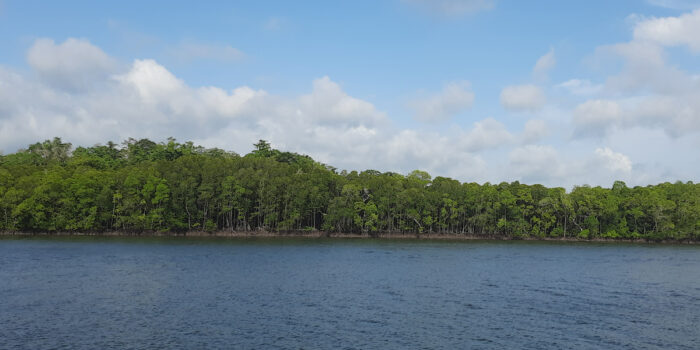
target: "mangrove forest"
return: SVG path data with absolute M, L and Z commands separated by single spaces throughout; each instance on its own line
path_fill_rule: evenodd
M 416 170 L 406 175 L 372 170 L 358 171 L 341 171 L 300 154 L 273 149 L 267 141 L 259 140 L 252 152 L 245 155 L 178 142 L 172 138 L 159 143 L 146 139 L 129 139 L 120 144 L 112 143 L 72 149 L 71 143 L 55 138 L 0 157 L 0 232 L 73 232 L 77 233 L 124 232 L 242 232 L 261 231 L 281 234 L 312 231 L 373 236 L 384 234 L 436 234 L 504 238 L 638 239 L 653 240 L 697 240 L 700 236 L 700 184 L 681 182 L 631 187 L 618 180 L 609 188 L 582 185 L 569 190 L 515 182 L 487 183 L 462 182 Z

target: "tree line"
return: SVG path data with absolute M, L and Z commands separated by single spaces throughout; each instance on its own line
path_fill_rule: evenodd
M 618 180 L 610 188 L 578 186 L 567 192 L 564 188 L 522 184 L 518 182 L 491 184 L 464 183 L 445 177 L 432 177 L 426 172 L 416 170 L 407 175 L 372 170 L 340 171 L 304 155 L 272 149 L 267 141 L 260 140 L 253 151 L 243 156 L 216 148 L 208 149 L 189 142 L 181 143 L 171 138 L 160 144 L 147 139 L 129 139 L 120 144 L 113 143 L 73 149 L 70 143 L 55 138 L 0 157 L 0 231 L 50 232 L 157 231 L 179 232 L 196 231 L 258 231 L 280 232 L 319 231 L 376 235 L 382 233 L 472 235 L 496 238 L 511 237 L 605 239 L 697 240 L 700 236 L 700 184 L 681 182 L 631 187 Z

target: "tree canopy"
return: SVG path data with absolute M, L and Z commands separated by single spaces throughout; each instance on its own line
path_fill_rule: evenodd
M 568 192 L 564 189 L 522 184 L 518 182 L 494 184 L 463 183 L 417 170 L 407 175 L 373 170 L 340 172 L 305 155 L 273 149 L 268 141 L 260 140 L 252 152 L 243 156 L 219 149 L 208 149 L 189 142 L 180 143 L 173 139 L 158 143 L 145 139 L 75 148 L 58 137 L 0 157 L 0 231 L 43 231 L 96 232 L 117 230 L 130 231 L 242 231 L 261 230 L 279 232 L 316 230 L 373 235 L 381 233 L 475 235 L 487 237 L 553 237 L 628 239 L 698 239 L 700 228 L 700 185 L 689 182 L 666 183 L 631 188 L 617 180 L 610 188 L 579 186 Z

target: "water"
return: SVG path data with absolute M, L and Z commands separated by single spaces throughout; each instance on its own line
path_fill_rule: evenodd
M 347 240 L 267 240 L 87 239 L 0 239 L 0 349 L 191 349 L 195 348 L 286 349 L 404 349 L 408 348 L 449 349 L 469 348 L 478 349 L 700 349 L 700 246 L 600 244 L 505 243 Z

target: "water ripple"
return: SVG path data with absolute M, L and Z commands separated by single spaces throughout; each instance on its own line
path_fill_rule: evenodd
M 533 349 L 592 348 L 621 349 L 700 349 L 700 247 L 601 245 L 526 243 L 348 241 L 340 240 L 242 240 L 220 241 L 159 240 L 0 240 L 0 349 L 180 349 L 203 348 L 282 349 L 330 348 L 347 349 L 452 349 L 459 348 L 492 349 L 516 348 Z

